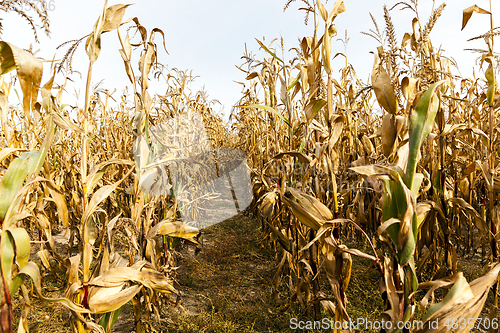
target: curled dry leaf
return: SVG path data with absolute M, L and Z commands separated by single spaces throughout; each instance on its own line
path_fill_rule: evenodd
M 35 104 L 41 82 L 43 70 L 42 62 L 32 55 L 12 44 L 0 40 L 0 76 L 16 68 L 16 70 L 23 94 L 23 109 L 28 122 L 29 124 L 31 117 L 31 111 Z
M 481 8 L 476 5 L 473 5 L 463 10 L 462 30 L 464 29 L 471 17 L 473 13 L 488 14 L 492 15 L 491 14 L 490 12 L 485 10 Z
M 372 86 L 376 96 L 378 102 L 385 110 L 391 114 L 395 115 L 398 111 L 398 105 L 394 91 L 394 88 L 392 84 L 391 79 L 387 72 L 383 66 L 379 57 L 378 54 L 374 53 L 375 60 L 371 76 Z

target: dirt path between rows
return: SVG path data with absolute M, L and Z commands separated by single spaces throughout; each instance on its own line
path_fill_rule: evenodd
M 194 247 L 184 247 L 178 257 L 177 264 L 178 268 L 175 286 L 181 293 L 180 307 L 164 309 L 162 327 L 154 327 L 160 332 L 288 332 L 290 314 L 277 314 L 277 303 L 272 300 L 272 287 L 276 263 L 270 249 L 260 246 L 259 239 L 261 235 L 259 230 L 260 224 L 252 215 L 239 214 L 223 222 L 204 229 L 202 238 L 203 248 L 197 255 Z M 114 332 L 124 333 L 133 331 L 131 323 L 133 317 L 131 306 L 127 306 L 114 327 Z
M 195 255 L 194 249 L 189 248 L 182 252 L 182 257 L 179 263 L 178 279 L 179 288 L 183 293 L 181 304 L 187 313 L 170 328 L 167 332 L 276 332 L 288 328 L 288 318 L 271 314 L 269 307 L 272 303 L 272 283 L 276 265 L 272 253 L 264 247 L 259 247 L 259 222 L 253 217 L 240 214 L 204 230 L 202 251 Z

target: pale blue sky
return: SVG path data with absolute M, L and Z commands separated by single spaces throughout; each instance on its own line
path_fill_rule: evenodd
M 173 68 L 192 70 L 193 75 L 199 76 L 191 88 L 195 91 L 204 86 L 211 98 L 220 100 L 227 115 L 240 96 L 241 86 L 233 81 L 244 81 L 244 74 L 234 66 L 244 63 L 241 59 L 246 43 L 248 51 L 264 56 L 254 38 L 270 40 L 283 36 L 286 49 L 298 46 L 298 38 L 311 35 L 313 30 L 311 18 L 308 26 L 304 25 L 304 12 L 297 9 L 304 6 L 300 0 L 293 3 L 287 11 L 283 13 L 284 0 L 195 0 L 173 1 L 137 0 L 135 4 L 127 8 L 124 19 L 136 16 L 149 31 L 156 27 L 164 30 L 168 54 L 159 46 L 159 61 Z M 26 49 L 32 43 L 40 52 L 36 55 L 48 59 L 62 57 L 63 51 L 56 51 L 55 47 L 65 41 L 82 37 L 90 32 L 102 8 L 103 1 L 97 0 L 78 1 L 74 0 L 44 0 L 55 8 L 50 13 L 52 35 L 50 39 L 40 33 L 41 44 L 35 44 L 29 27 L 23 19 L 14 13 L 2 14 L 4 27 L 3 40 Z M 373 39 L 359 32 L 374 28 L 368 12 L 375 17 L 381 29 L 385 26 L 383 18 L 383 5 L 390 7 L 399 1 L 393 0 L 379 1 L 345 0 L 346 12 L 338 16 L 335 22 L 339 33 L 332 44 L 332 54 L 344 51 L 344 45 L 337 38 L 343 38 L 346 28 L 350 39 L 347 51 L 348 61 L 353 64 L 360 78 L 366 82 L 373 64 L 373 56 L 368 52 L 376 50 L 378 43 Z M 465 42 L 470 38 L 489 30 L 489 20 L 487 15 L 474 15 L 465 30 L 461 31 L 462 10 L 474 4 L 489 10 L 488 0 L 455 0 L 448 3 L 443 15 L 437 23 L 431 35 L 435 49 L 441 47 L 446 50 L 446 55 L 454 57 L 458 62 L 462 75 L 471 76 L 474 62 L 478 55 L 462 49 L 466 48 L 484 48 L 483 41 Z M 104 34 L 102 41 L 102 52 L 94 67 L 92 82 L 105 81 L 103 86 L 111 90 L 117 88 L 119 93 L 128 82 L 121 57 L 118 52 L 119 44 L 116 32 Z M 73 67 L 82 73 L 83 79 L 76 75 L 71 78 L 75 81 L 74 87 L 81 90 L 80 95 L 84 94 L 88 58 L 81 44 L 75 56 Z M 405 31 L 411 32 L 412 11 L 395 9 L 391 12 L 399 43 Z M 432 5 L 432 0 L 419 0 L 421 21 L 427 22 Z M 152 92 L 163 93 L 164 83 L 152 83 Z M 345 63 L 343 57 L 338 57 L 331 63 L 338 68 Z M 335 2 L 331 0 L 324 5 L 329 11 Z M 494 13 L 500 14 L 500 4 L 493 8 Z M 119 1 L 108 1 L 108 6 L 119 3 L 128 3 Z M 75 103 L 71 95 L 66 97 L 68 103 Z M 160 46 L 161 36 L 157 35 L 155 40 Z M 138 51 L 132 61 L 136 67 Z M 48 66 L 43 81 L 49 78 Z M 436 2 L 436 7 L 442 2 Z

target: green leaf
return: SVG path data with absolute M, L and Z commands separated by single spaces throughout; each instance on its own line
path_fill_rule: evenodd
M 303 138 L 301 144 L 299 148 L 299 152 L 302 152 L 306 145 L 306 140 L 307 139 Z
M 3 221 L 5 219 L 5 215 L 9 207 L 13 201 L 16 194 L 22 187 L 23 183 L 27 176 L 28 172 L 28 161 L 25 159 L 16 158 L 15 160 L 10 163 L 9 167 L 4 176 L 0 185 L 0 221 Z
M 12 236 L 9 232 L 4 231 L 0 240 L 0 248 L 1 258 L 0 256 L 1 264 L 1 269 L 3 277 L 5 282 L 7 282 L 7 286 L 9 289 L 12 281 L 12 267 L 14 260 L 15 253 L 14 248 L 14 244 Z
M 42 177 L 36 177 L 35 179 L 27 183 L 17 192 L 15 194 L 12 201 L 9 206 L 5 214 L 5 217 L 3 221 L 3 230 L 9 229 L 11 225 L 12 225 L 20 218 L 24 215 L 22 212 L 19 214 L 15 211 L 20 207 L 25 195 L 31 188 L 33 184 L 41 181 L 48 182 L 48 180 Z
M 416 290 L 418 289 L 418 280 L 415 266 L 414 257 L 412 257 L 409 263 L 405 268 L 406 271 L 409 276 L 409 278 L 411 286 L 411 290 L 415 291 Z
M 289 92 L 299 81 L 301 77 L 301 74 L 299 74 L 290 85 L 287 89 L 286 91 Z
M 22 187 L 27 176 L 30 175 L 30 179 L 35 177 L 41 169 L 45 159 L 48 150 L 53 140 L 55 129 L 55 125 L 52 120 L 52 117 L 48 117 L 47 134 L 41 147 L 40 151 L 32 151 L 24 152 L 21 156 L 10 163 L 9 167 L 0 184 L 0 221 L 3 221 L 10 205 L 13 204 L 15 198 Z
M 318 112 L 325 106 L 327 102 L 325 100 L 321 99 L 314 99 L 309 102 L 309 104 L 304 108 L 304 112 L 306 116 L 308 123 L 312 120 L 317 113 Z
M 123 308 L 123 306 L 118 309 L 112 312 L 105 313 L 100 319 L 98 323 L 100 325 L 104 328 L 105 332 L 111 332 L 112 327 L 116 321 Z
M 24 228 L 15 228 L 4 231 L 10 233 L 14 241 L 16 254 L 16 261 L 21 269 L 28 263 L 30 251 L 30 241 L 29 236 L 27 232 Z
M 39 151 L 31 151 L 23 153 L 20 158 L 28 160 L 28 171 L 29 179 L 33 179 L 40 171 L 43 165 L 46 156 L 51 144 L 53 140 L 56 129 L 52 116 L 48 116 L 48 120 L 46 136 Z
M 436 93 L 437 88 L 445 82 L 444 80 L 433 84 L 427 90 L 421 97 L 418 102 L 416 108 L 411 115 L 411 119 L 409 129 L 409 153 L 406 172 L 405 182 L 409 189 L 413 189 L 413 180 L 418 160 L 417 158 L 421 145 L 426 137 L 431 132 L 435 117 L 440 105 L 440 101 Z
M 263 49 L 267 52 L 273 57 L 279 61 L 279 62 L 284 63 L 283 60 L 282 60 L 278 57 L 263 44 L 262 42 L 255 38 L 256 40 Z
M 402 249 L 398 254 L 398 260 L 400 265 L 403 266 L 407 264 L 413 257 L 416 246 L 416 234 L 414 234 L 413 230 L 413 226 L 416 225 L 417 221 L 417 215 L 413 213 L 412 222 L 411 220 L 412 227 L 409 231 Z

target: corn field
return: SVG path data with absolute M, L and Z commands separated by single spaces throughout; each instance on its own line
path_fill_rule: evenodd
M 137 17 L 123 20 L 128 5 L 105 6 L 86 37 L 63 44 L 68 50 L 63 60 L 51 62 L 50 80 L 42 83 L 43 61 L 9 41 L 0 41 L 0 98 L 1 120 L 0 153 L 0 266 L 0 327 L 2 332 L 29 332 L 28 312 L 33 299 L 61 304 L 70 315 L 72 332 L 110 332 L 124 304 L 133 303 L 135 333 L 155 331 L 163 308 L 177 306 L 180 292 L 175 288 L 177 250 L 185 245 L 200 248 L 206 212 L 218 189 L 209 187 L 201 196 L 199 184 L 227 175 L 246 159 L 251 185 L 248 211 L 258 217 L 263 245 L 271 247 L 276 256 L 275 297 L 286 287 L 288 306 L 297 305 L 306 319 L 316 322 L 327 316 L 341 324 L 330 331 L 349 332 L 362 329 L 343 324 L 353 322 L 347 291 L 355 271 L 352 263 L 360 258 L 371 262 L 369 269 L 380 278 L 380 332 L 439 332 L 498 331 L 500 200 L 498 111 L 500 104 L 500 91 L 496 83 L 499 55 L 494 52 L 494 41 L 500 30 L 494 27 L 492 11 L 474 5 L 463 10 L 463 30 L 471 20 L 489 18 L 492 27 L 479 37 L 486 45 L 478 53 L 482 70 L 480 77 L 464 78 L 453 73 L 454 62 L 431 42 L 430 34 L 446 5 L 437 6 L 426 21 L 420 17 L 417 0 L 396 3 L 395 7 L 414 13 L 411 30 L 397 41 L 390 8 L 384 6 L 383 29 L 372 16 L 374 28 L 366 33 L 381 44 L 374 52 L 370 82 L 361 81 L 345 55 L 332 49 L 332 39 L 338 32 L 333 20 L 349 7 L 341 0 L 331 3 L 303 0 L 300 5 L 313 25 L 311 36 L 303 37 L 293 51 L 293 59 L 286 59 L 283 40 L 266 44 L 258 39 L 254 47 L 264 49 L 266 56 L 259 60 L 251 53 L 244 54 L 245 89 L 227 124 L 214 110 L 205 93 L 192 94 L 186 86 L 192 78 L 186 71 L 169 71 L 157 61 L 158 52 L 165 52 L 168 41 L 160 28 L 147 31 Z M 116 32 L 131 94 L 123 94 L 113 107 L 111 93 L 92 86 L 93 66 L 101 52 L 101 34 Z M 197 158 L 188 159 L 177 150 L 159 148 L 154 139 L 162 136 L 162 147 L 176 146 L 180 140 L 195 141 L 196 133 L 184 138 L 157 129 L 177 118 L 202 124 L 207 137 Z M 74 107 L 63 104 L 66 82 L 57 83 L 71 68 L 72 55 L 84 48 L 88 57 L 84 106 Z M 17 2 L 31 6 L 31 0 L 1 1 L 0 9 L 26 17 L 37 37 L 37 19 L 44 34 L 50 32 L 47 9 L 35 7 L 34 17 L 14 8 Z M 46 297 L 43 275 L 57 275 L 57 268 L 67 272 L 59 277 L 65 293 L 59 298 Z M 464 257 L 473 258 L 483 267 L 479 278 L 468 282 L 459 268 Z M 149 77 L 165 79 L 166 94 L 149 96 Z M 21 108 L 8 104 L 16 81 L 22 89 Z M 346 57 L 345 66 L 337 73 L 332 70 L 332 59 L 339 55 Z M 132 52 L 138 52 L 139 64 L 131 63 Z M 284 8 L 288 11 L 295 1 L 288 0 Z

